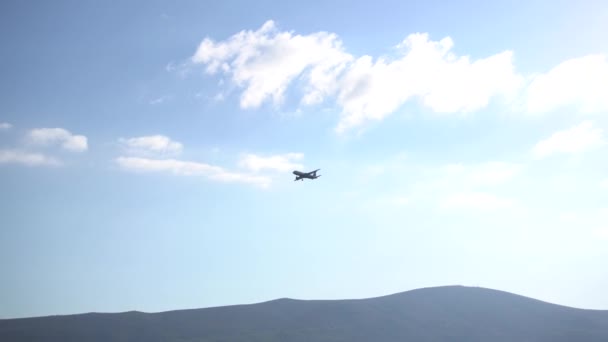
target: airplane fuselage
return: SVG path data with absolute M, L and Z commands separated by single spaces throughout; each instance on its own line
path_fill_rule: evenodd
M 293 171 L 293 174 L 296 175 L 295 181 L 306 179 L 315 179 L 321 176 L 316 174 L 316 172 L 320 170 L 318 169 L 316 170 L 310 172 L 306 172 L 296 171 L 298 170 Z

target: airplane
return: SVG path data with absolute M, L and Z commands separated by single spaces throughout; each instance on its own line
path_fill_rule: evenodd
M 321 169 L 319 169 L 309 172 L 303 172 L 295 170 L 293 173 L 296 177 L 294 181 L 302 180 L 306 178 L 309 179 L 315 179 L 321 176 L 322 175 L 318 175 L 315 173 Z

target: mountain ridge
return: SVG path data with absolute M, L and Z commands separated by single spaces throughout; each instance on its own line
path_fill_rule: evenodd
M 403 340 L 432 341 L 513 341 L 608 341 L 608 310 L 591 310 L 568 307 L 498 290 L 476 287 L 454 286 L 424 288 L 370 298 L 331 300 L 306 300 L 283 298 L 257 303 L 148 313 L 136 311 L 117 313 L 94 313 L 0 320 L 0 340 L 15 341 L 152 341 L 296 341 L 372 341 L 385 342 Z
M 162 311 L 146 311 L 134 310 L 110 312 L 93 311 L 87 312 L 49 315 L 45 315 L 26 317 L 8 318 L 0 319 L 0 321 L 25 319 L 72 316 L 99 314 L 103 315 L 110 314 L 126 314 L 130 313 L 149 314 L 157 314 L 181 311 L 204 310 L 209 309 L 256 305 L 283 301 L 306 302 L 320 302 L 343 301 L 359 301 L 372 300 L 405 295 L 412 293 L 418 293 L 422 291 L 429 290 L 456 289 L 474 289 L 490 291 L 535 301 L 546 304 L 572 309 L 590 311 L 608 312 L 608 309 L 592 309 L 568 306 L 538 299 L 501 290 L 476 286 L 454 285 L 445 285 L 441 286 L 433 286 L 425 287 L 378 296 L 359 298 L 325 299 L 307 299 L 284 297 L 256 302 L 251 303 L 223 305 L 195 308 L 174 309 Z

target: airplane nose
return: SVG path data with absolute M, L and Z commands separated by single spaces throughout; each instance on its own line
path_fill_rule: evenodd
M 293 171 L 292 174 L 297 175 L 296 171 Z

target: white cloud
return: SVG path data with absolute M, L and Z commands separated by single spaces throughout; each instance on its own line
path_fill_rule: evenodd
M 485 58 L 473 61 L 467 56 L 459 57 L 450 52 L 453 45 L 452 40 L 448 37 L 437 42 L 429 40 L 428 34 L 411 34 L 398 47 L 401 53 L 399 58 L 392 60 L 380 58 L 375 61 L 369 56 L 364 56 L 357 59 L 347 71 L 341 81 L 337 100 L 343 110 L 341 120 L 336 131 L 341 132 L 371 120 L 380 120 L 395 111 L 408 100 L 414 97 L 420 98 L 422 103 L 436 112 L 447 113 L 475 111 L 486 106 L 492 97 L 499 95 L 512 96 L 522 83 L 523 78 L 515 73 L 512 61 L 512 53 L 507 51 Z
M 0 130 L 7 130 L 13 127 L 12 124 L 4 122 L 0 122 Z
M 461 193 L 451 194 L 443 199 L 440 204 L 442 208 L 449 209 L 480 210 L 491 210 L 504 209 L 513 207 L 514 203 L 512 200 L 500 197 L 489 193 L 479 192 L 463 192 Z
M 0 163 L 21 164 L 29 166 L 58 166 L 62 164 L 56 159 L 39 153 L 32 153 L 23 151 L 15 150 L 0 150 Z
M 58 144 L 64 149 L 76 152 L 86 151 L 88 147 L 86 137 L 82 135 L 74 135 L 62 128 L 41 128 L 31 130 L 28 135 L 28 139 L 31 143 L 41 145 L 47 145 Z
M 551 111 L 561 106 L 578 105 L 583 112 L 591 112 L 608 111 L 608 58 L 604 55 L 591 55 L 583 57 L 567 60 L 546 73 L 535 76 L 527 90 L 527 107 L 529 112 L 535 113 Z
M 345 52 L 339 39 L 335 34 L 320 32 L 304 35 L 295 35 L 290 32 L 279 32 L 273 21 L 267 21 L 258 31 L 241 31 L 224 41 L 216 42 L 208 38 L 204 39 L 192 58 L 192 62 L 205 64 L 208 73 L 213 74 L 220 72 L 230 75 L 233 82 L 244 89 L 241 99 L 241 108 L 255 108 L 270 98 L 276 104 L 280 104 L 287 88 L 297 77 L 305 84 L 301 102 L 306 105 L 319 103 L 329 96 L 335 96 L 342 113 L 336 131 L 342 132 L 373 120 L 380 120 L 395 111 L 407 100 L 417 96 L 425 105 L 437 112 L 469 112 L 485 107 L 494 95 L 511 95 L 521 86 L 523 78 L 514 73 L 511 51 L 507 51 L 485 58 L 472 61 L 468 56 L 459 57 L 450 52 L 454 42 L 448 37 L 437 42 L 430 41 L 427 34 L 412 34 L 397 46 L 400 57 L 393 59 L 364 56 L 357 58 Z
M 603 133 L 602 129 L 594 127 L 593 121 L 585 121 L 578 125 L 566 130 L 556 132 L 548 138 L 537 143 L 532 150 L 533 155 L 537 158 L 542 158 L 561 153 L 571 154 L 578 153 L 600 146 L 604 144 Z
M 244 155 L 239 162 L 239 166 L 250 170 L 256 172 L 267 169 L 275 171 L 284 172 L 291 171 L 295 169 L 302 169 L 304 165 L 294 162 L 303 159 L 304 155 L 301 153 L 288 153 L 286 154 L 269 156 L 265 157 L 252 154 Z
M 245 89 L 241 97 L 241 108 L 258 107 L 270 97 L 275 104 L 281 104 L 286 88 L 295 78 L 302 75 L 308 82 L 303 102 L 310 104 L 320 102 L 324 96 L 332 92 L 337 74 L 352 57 L 344 52 L 336 35 L 323 32 L 314 33 L 309 35 L 295 35 L 290 32 L 279 32 L 273 21 L 267 21 L 258 31 L 242 31 L 221 42 L 215 42 L 208 37 L 203 40 L 192 58 L 192 62 L 206 64 L 208 73 L 214 74 L 219 71 L 230 74 L 234 83 Z
M 265 188 L 270 185 L 271 179 L 267 177 L 231 172 L 227 171 L 220 167 L 198 162 L 184 161 L 173 159 L 153 159 L 134 157 L 119 157 L 114 161 L 122 168 L 126 170 L 140 172 L 166 172 L 182 176 L 203 176 L 215 181 L 226 182 L 235 182 L 251 184 Z
M 122 138 L 118 140 L 126 147 L 129 153 L 146 155 L 151 154 L 178 154 L 182 152 L 183 146 L 180 142 L 173 141 L 169 137 L 162 135 L 153 135 L 149 136 L 135 137 L 126 139 Z

